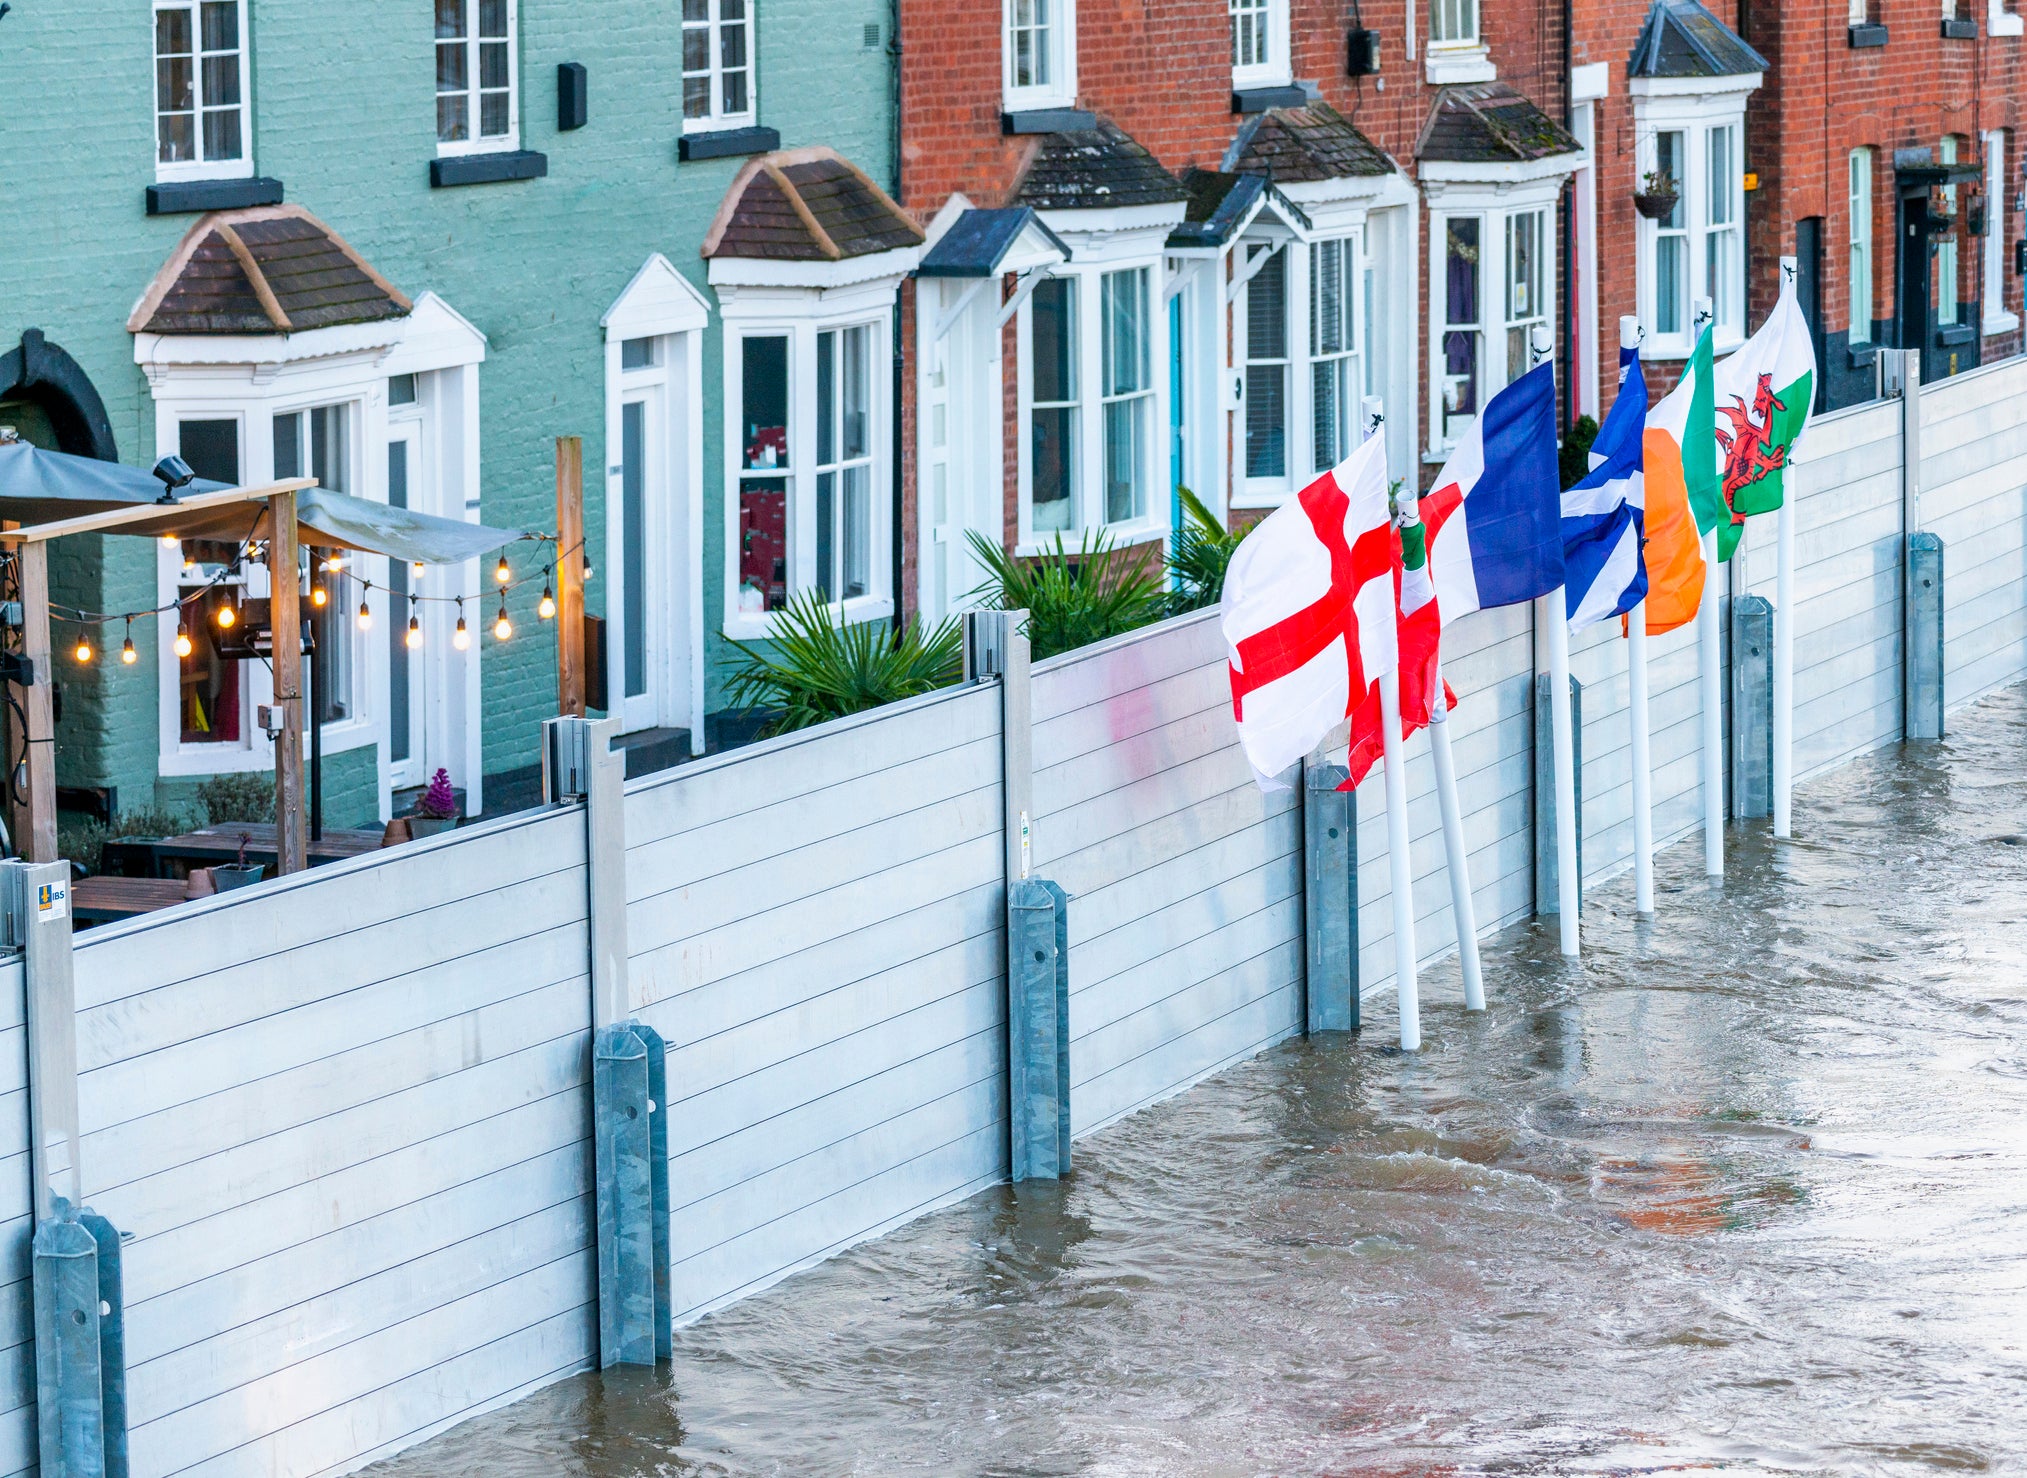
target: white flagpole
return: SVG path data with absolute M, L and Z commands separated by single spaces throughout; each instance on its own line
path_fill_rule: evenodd
M 1558 899 L 1561 954 L 1574 958 L 1580 953 L 1578 860 L 1573 727 L 1570 700 L 1570 679 L 1566 590 L 1561 586 L 1541 599 L 1548 643 L 1556 834 Z
M 1383 733 L 1383 757 L 1401 1050 L 1416 1051 L 1421 1045 L 1416 944 L 1406 780 L 1400 733 L 1398 670 L 1384 672 L 1378 677 Z
M 1725 572 L 1717 557 L 1717 532 L 1704 535 L 1705 582 L 1698 614 L 1703 750 L 1702 784 L 1704 807 L 1706 875 L 1721 878 L 1724 873 L 1724 759 L 1723 746 L 1721 616 L 1722 596 L 1718 585 Z M 1700 334 L 1713 315 L 1710 298 L 1695 299 L 1692 338 Z M 1702 435 L 1703 428 L 1690 428 L 1688 435 Z
M 1636 908 L 1641 914 L 1654 912 L 1652 802 L 1648 651 L 1645 599 L 1628 612 L 1629 704 Z M 1642 335 L 1637 317 L 1623 315 L 1620 319 L 1621 349 L 1638 349 Z
M 1775 838 L 1791 837 L 1794 617 L 1793 562 L 1794 488 L 1787 484 L 1776 518 L 1777 572 L 1776 604 L 1773 619 L 1772 732 L 1772 828 Z M 1782 292 L 1794 282 L 1797 266 L 1795 257 L 1783 257 L 1780 262 Z M 1793 479 L 1784 476 L 1784 483 L 1791 484 Z
M 1560 952 L 1566 957 L 1576 957 L 1580 951 L 1578 850 L 1573 726 L 1570 699 L 1567 591 L 1560 586 L 1537 602 L 1534 619 L 1545 627 L 1548 644 L 1556 837 Z M 1553 351 L 1553 337 L 1539 327 L 1529 333 L 1533 364 L 1537 365 Z
M 1467 1010 L 1483 1010 L 1485 1004 L 1468 857 L 1439 659 L 1435 672 L 1429 728 L 1445 845 L 1452 906 Z

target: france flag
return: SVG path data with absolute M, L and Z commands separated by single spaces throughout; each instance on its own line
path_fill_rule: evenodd
M 1429 564 L 1444 624 L 1477 609 L 1517 604 L 1548 594 L 1565 581 L 1564 540 L 1559 522 L 1555 384 L 1552 364 L 1544 362 L 1501 390 L 1487 405 L 1475 425 L 1459 442 L 1430 492 L 1420 500 L 1420 517 L 1429 530 Z
M 1565 562 L 1568 623 L 1572 631 L 1629 611 L 1645 597 L 1649 585 L 1642 550 L 1644 531 L 1644 475 L 1643 438 L 1649 398 L 1636 349 L 1621 349 L 1621 388 L 1591 449 L 1592 468 L 1588 475 L 1561 495 L 1561 533 Z

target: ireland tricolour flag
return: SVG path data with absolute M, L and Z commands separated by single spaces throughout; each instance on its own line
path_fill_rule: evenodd
M 1807 424 L 1813 399 L 1816 366 L 1810 333 L 1791 282 L 1784 281 L 1774 309 L 1757 333 L 1714 369 L 1716 437 L 1722 464 L 1722 493 L 1734 520 L 1780 508 L 1784 499 L 1783 474 L 1794 445 Z

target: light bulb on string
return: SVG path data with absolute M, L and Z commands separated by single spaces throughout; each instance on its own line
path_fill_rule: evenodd
M 594 578 L 594 571 L 592 566 L 588 560 L 582 563 L 582 582 L 588 583 Z
M 513 629 L 503 595 L 502 602 L 493 629 L 493 633 L 497 641 L 503 642 L 509 639 L 513 634 Z
M 193 650 L 193 644 L 186 624 L 179 619 L 174 647 L 176 653 L 179 658 L 186 658 L 190 656 Z
M 503 552 L 495 568 L 494 576 L 497 583 L 504 585 L 511 581 L 512 573 L 507 557 Z
M 218 607 L 215 619 L 221 629 L 229 629 L 238 623 L 238 614 L 236 606 L 229 602 Z
M 412 577 L 418 580 L 423 578 L 427 571 L 427 566 L 422 561 L 415 561 L 411 563 Z
M 538 618 L 545 621 L 554 618 L 557 609 L 552 587 L 548 578 L 549 572 L 545 570 L 545 584 L 539 600 L 537 610 Z
M 460 651 L 467 650 L 471 642 L 465 619 L 463 615 L 462 600 L 458 600 L 458 615 L 452 639 L 454 648 Z
M 415 603 L 412 597 L 410 602 L 411 614 L 404 640 L 406 646 L 412 650 L 420 649 L 423 644 L 423 635 L 418 616 L 415 611 Z
M 131 630 L 132 618 L 128 618 L 125 636 L 121 653 L 121 661 L 123 665 L 134 665 L 138 660 L 138 655 L 131 636 Z
M 366 599 L 362 598 L 356 617 L 356 625 L 361 631 L 370 629 L 372 624 L 372 615 L 370 607 Z
M 324 562 L 325 571 L 335 573 L 342 570 L 345 562 L 342 555 L 334 551 L 328 555 Z
M 313 607 L 321 609 L 328 603 L 328 592 L 322 584 L 313 584 L 311 590 L 311 602 Z
M 172 533 L 165 533 L 160 536 L 162 546 L 167 549 L 176 549 L 180 547 L 180 540 L 178 536 Z
M 81 635 L 75 647 L 74 654 L 76 661 L 82 664 L 89 664 L 93 659 L 94 651 L 88 636 Z

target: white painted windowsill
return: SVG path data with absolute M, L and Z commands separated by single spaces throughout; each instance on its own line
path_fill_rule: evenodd
M 724 636 L 735 641 L 754 641 L 771 640 L 777 636 L 776 619 L 780 611 L 757 613 L 733 612 L 727 616 L 723 630 Z M 842 606 L 842 619 L 846 625 L 856 625 L 878 620 L 892 620 L 895 604 L 887 597 L 869 597 L 851 599 Z M 840 609 L 834 604 L 830 609 L 835 613 Z
M 1431 85 L 1470 84 L 1495 80 L 1498 74 L 1485 46 L 1463 47 L 1432 45 L 1425 55 L 1425 79 Z
M 2003 311 L 1998 313 L 1985 315 L 1982 322 L 1982 333 L 1986 338 L 2009 333 L 2019 328 L 2021 320 L 2019 315 L 2008 311 Z

